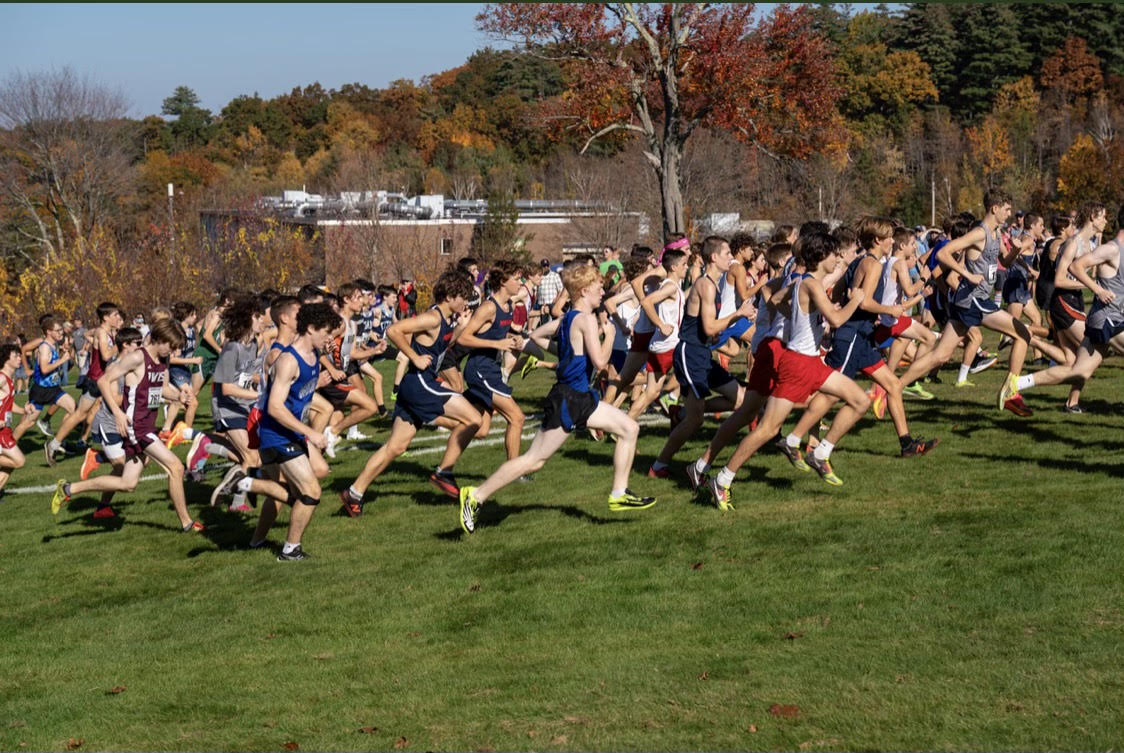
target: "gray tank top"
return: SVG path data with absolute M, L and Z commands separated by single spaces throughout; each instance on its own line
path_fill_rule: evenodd
M 964 298 L 968 297 L 980 299 L 990 298 L 993 294 L 1002 246 L 997 230 L 993 233 L 988 231 L 987 227 L 981 222 L 978 226 L 985 230 L 985 243 L 983 251 L 979 257 L 975 259 L 966 258 L 965 267 L 971 273 L 980 275 L 984 278 L 979 284 L 971 287 L 968 293 L 959 297 Z
M 1119 240 L 1112 240 L 1118 250 L 1118 256 L 1116 274 L 1108 278 L 1098 277 L 1098 282 L 1101 286 L 1115 295 L 1115 299 L 1110 304 L 1104 304 L 1099 299 L 1095 299 L 1090 311 L 1089 320 L 1095 328 L 1102 326 L 1105 320 L 1110 319 L 1117 322 L 1124 318 L 1124 247 Z

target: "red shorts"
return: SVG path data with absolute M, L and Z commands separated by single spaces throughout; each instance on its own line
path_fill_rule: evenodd
M 647 353 L 652 338 L 654 337 L 655 330 L 648 332 L 634 332 L 629 352 L 640 353 Z
M 6 426 L 0 429 L 0 448 L 7 449 L 15 448 L 17 444 L 12 431 L 11 427 Z
M 256 406 L 252 407 L 248 416 L 246 428 L 248 436 L 248 448 L 255 450 L 260 449 L 260 437 L 258 432 L 262 411 Z
M 657 378 L 669 373 L 673 370 L 674 350 L 660 353 L 649 352 L 647 358 L 647 365 Z
M 512 315 L 512 323 L 514 326 L 521 327 L 528 322 L 528 313 L 525 304 L 518 304 L 513 308 Z
M 897 337 L 907 330 L 913 324 L 913 318 L 906 316 L 900 316 L 892 326 L 888 326 L 880 324 L 875 328 L 873 338 L 875 343 L 879 344 L 884 342 L 892 337 Z
M 754 354 L 753 365 L 748 379 L 747 388 L 763 397 L 771 394 L 776 387 L 779 361 L 784 349 L 783 345 L 777 337 L 768 337 L 760 342 Z
M 771 396 L 799 404 L 804 402 L 814 393 L 821 388 L 829 376 L 835 372 L 819 357 L 808 355 L 785 349 L 779 363 L 777 384 Z

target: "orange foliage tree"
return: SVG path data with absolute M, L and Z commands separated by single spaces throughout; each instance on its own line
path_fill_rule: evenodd
M 764 151 L 804 156 L 817 151 L 834 120 L 838 93 L 828 44 L 813 29 L 808 9 L 781 5 L 765 18 L 755 19 L 753 4 L 590 4 L 489 4 L 476 20 L 482 29 L 501 38 L 521 41 L 529 49 L 564 62 L 571 86 L 546 114 L 554 122 L 589 134 L 583 150 L 596 140 L 620 132 L 639 133 L 644 145 L 644 158 L 656 174 L 660 187 L 664 234 L 687 231 L 680 167 L 685 143 L 699 126 L 728 131 Z

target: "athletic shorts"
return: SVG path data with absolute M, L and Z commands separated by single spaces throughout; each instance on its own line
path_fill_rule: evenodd
M 628 354 L 628 350 L 619 350 L 613 349 L 611 353 L 609 361 L 610 365 L 616 370 L 619 375 L 622 369 Z
M 954 301 L 950 307 L 949 314 L 949 320 L 958 321 L 967 327 L 980 326 L 985 317 L 1000 310 L 1000 306 L 991 298 L 982 298 L 970 297 L 960 301 Z
M 734 381 L 734 377 L 713 359 L 708 348 L 689 345 L 681 341 L 675 349 L 674 368 L 676 376 L 682 388 L 689 390 L 697 399 L 704 400 L 710 393 Z
M 747 388 L 761 396 L 769 396 L 774 390 L 777 383 L 779 362 L 785 350 L 782 342 L 777 337 L 768 337 L 760 342 L 754 354 L 753 363 L 748 380 Z
M 181 365 L 173 365 L 168 367 L 168 378 L 171 384 L 175 387 L 191 386 L 192 378 L 192 374 L 188 367 Z
M 259 455 L 262 466 L 275 465 L 279 466 L 289 461 L 302 456 L 308 456 L 307 445 L 303 439 L 298 442 L 290 442 L 282 445 L 260 448 Z
M 223 416 L 215 416 L 213 419 L 214 428 L 216 432 L 224 433 L 234 430 L 246 430 L 248 423 L 248 416 L 232 415 L 225 415 Z
M 512 321 L 513 326 L 521 328 L 529 322 L 528 313 L 525 304 L 518 304 L 513 308 L 512 315 L 513 316 Z
M 1028 280 L 1024 274 L 1008 274 L 1006 279 L 1002 288 L 1002 299 L 1005 304 L 1027 304 L 1031 299 L 1031 294 Z
M 654 335 L 655 331 L 646 332 L 633 332 L 632 341 L 628 352 L 641 353 L 647 353 L 649 348 L 650 342 Z
M 16 447 L 17 443 L 13 435 L 13 431 L 11 427 L 6 426 L 0 429 L 0 448 L 5 449 L 12 449 Z
M 1106 317 L 1097 317 L 1094 319 L 1092 318 L 1087 322 L 1085 334 L 1091 344 L 1098 346 L 1106 345 L 1115 337 L 1124 331 L 1124 319 L 1118 321 L 1114 321 Z
M 647 364 L 649 368 L 657 378 L 661 377 L 668 374 L 673 370 L 674 350 L 659 353 L 649 352 L 647 356 Z
M 332 405 L 333 409 L 342 411 L 347 404 L 347 394 L 356 388 L 349 383 L 344 381 L 331 383 L 319 389 L 318 392 Z
M 874 332 L 867 327 L 854 327 L 845 325 L 834 333 L 831 350 L 824 359 L 827 366 L 851 378 L 855 377 L 860 371 L 868 375 L 872 374 L 884 365 L 883 357 L 872 339 Z
M 101 445 L 103 453 L 108 459 L 113 460 L 125 457 L 124 439 L 114 431 L 99 427 L 96 433 L 96 441 Z
M 143 462 L 146 458 L 145 449 L 160 442 L 155 430 L 155 425 L 150 428 L 146 427 L 138 431 L 134 430 L 134 435 L 137 439 L 135 442 L 129 439 L 123 439 L 123 454 L 126 463 L 135 458 Z
M 455 343 L 445 351 L 440 367 L 440 372 L 452 368 L 458 368 L 464 359 L 471 354 L 472 349 L 459 344 Z
M 584 430 L 588 420 L 600 404 L 600 394 L 593 390 L 582 392 L 557 382 L 548 393 L 542 421 L 542 430 L 561 428 L 567 433 Z
M 820 357 L 808 355 L 785 349 L 780 358 L 776 388 L 773 391 L 771 396 L 780 399 L 784 399 L 797 404 L 806 402 L 809 397 L 821 388 L 833 371 Z
M 507 397 L 511 397 L 513 393 L 512 388 L 504 381 L 499 364 L 492 358 L 485 356 L 470 356 L 465 366 L 464 376 L 466 388 L 464 394 L 474 404 L 486 410 L 491 410 L 494 396 L 499 395 Z
M 28 401 L 35 407 L 41 410 L 55 404 L 65 393 L 61 386 L 43 386 L 33 383 L 29 386 Z
M 85 375 L 80 381 L 80 384 L 76 385 L 81 389 L 80 399 L 86 399 L 91 401 L 95 401 L 103 397 L 99 388 L 98 388 L 96 380 L 92 379 Z
M 1050 302 L 1049 315 L 1056 330 L 1067 330 L 1077 322 L 1084 322 L 1086 317 L 1083 305 L 1079 306 L 1074 305 L 1075 301 L 1057 293 Z
M 248 435 L 248 449 L 257 450 L 260 446 L 260 437 L 258 429 L 262 415 L 262 410 L 255 405 L 251 410 L 247 419 L 246 428 Z
M 949 323 L 949 315 L 947 294 L 943 291 L 938 290 L 926 299 L 926 303 L 929 310 L 938 326 L 942 329 Z
M 738 317 L 721 332 L 717 336 L 714 343 L 709 346 L 712 351 L 722 347 L 731 339 L 740 339 L 754 325 L 754 321 L 744 317 Z
M 201 352 L 197 350 L 196 354 L 201 355 L 203 360 L 199 367 L 199 370 L 203 377 L 204 382 L 210 380 L 216 368 L 218 358 L 218 354 L 215 354 L 207 348 L 202 348 Z
M 895 321 L 893 325 L 886 325 L 880 324 L 876 326 L 873 338 L 874 342 L 880 345 L 886 341 L 899 336 L 908 329 L 913 324 L 913 318 L 906 316 L 901 316 Z
M 460 393 L 448 389 L 438 384 L 435 378 L 424 372 L 410 371 L 403 378 L 399 386 L 395 407 L 394 418 L 399 417 L 417 427 L 432 423 L 436 419 L 444 414 L 444 406 L 447 401 Z

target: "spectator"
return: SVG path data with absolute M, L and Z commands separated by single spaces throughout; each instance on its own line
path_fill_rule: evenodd
M 543 274 L 538 287 L 538 293 L 536 299 L 541 316 L 540 324 L 551 321 L 550 308 L 563 289 L 561 278 L 557 271 L 551 268 L 549 260 L 543 259 L 541 263 Z
M 603 279 L 607 278 L 611 285 L 616 285 L 623 273 L 623 265 L 620 259 L 620 249 L 605 245 L 603 253 L 604 259 L 599 266 L 599 271 Z
M 408 278 L 403 278 L 399 287 L 398 306 L 398 318 L 403 319 L 415 316 L 416 314 L 417 291 L 413 282 Z

